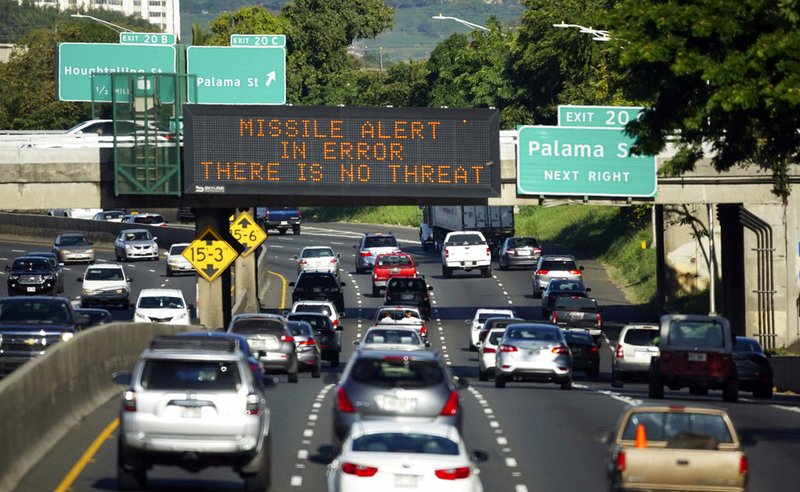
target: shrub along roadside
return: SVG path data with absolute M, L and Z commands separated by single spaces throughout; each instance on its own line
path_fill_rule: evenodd
M 597 258 L 611 267 L 612 279 L 621 286 L 634 302 L 652 305 L 656 292 L 655 264 L 655 249 L 651 243 L 652 237 L 649 206 L 613 207 L 574 205 L 561 205 L 555 207 L 521 206 L 515 218 L 517 235 L 528 235 L 537 237 L 546 244 L 564 245 L 585 255 Z M 372 207 L 316 207 L 303 210 L 304 218 L 316 221 L 334 221 L 373 224 L 386 224 L 418 227 L 421 220 L 421 210 L 415 206 L 376 206 Z M 643 240 L 646 245 L 645 250 L 641 247 Z

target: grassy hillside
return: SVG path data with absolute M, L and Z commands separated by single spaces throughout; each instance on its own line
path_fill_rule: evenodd
M 611 267 L 613 279 L 638 303 L 651 303 L 655 297 L 656 291 L 655 264 L 655 249 L 651 247 L 652 233 L 649 218 L 649 209 L 635 207 L 629 208 L 571 205 L 563 205 L 550 208 L 529 206 L 521 207 L 516 217 L 516 231 L 518 235 L 529 235 L 537 237 L 547 245 L 566 245 L 583 254 L 598 258 Z M 304 217 L 311 220 L 387 224 L 418 227 L 422 214 L 417 206 L 389 206 L 384 207 L 323 207 L 304 209 Z

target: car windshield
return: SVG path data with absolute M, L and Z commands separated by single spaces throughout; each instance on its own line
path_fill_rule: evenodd
M 179 309 L 185 307 L 183 300 L 179 297 L 171 296 L 147 296 L 140 299 L 137 307 L 143 309 Z
M 570 296 L 572 297 L 561 297 L 556 301 L 555 310 L 566 311 L 597 312 L 598 308 L 594 299 Z
M 298 336 L 302 337 L 313 338 L 313 333 L 311 328 L 309 324 L 302 321 L 293 320 L 288 322 L 288 326 L 290 331 L 293 336 Z
M 477 320 L 481 323 L 485 323 L 488 319 L 493 318 L 509 318 L 512 316 L 507 313 L 490 312 L 480 313 Z
M 658 441 L 669 441 L 675 439 L 679 434 L 688 432 L 710 436 L 718 443 L 732 443 L 732 437 L 728 427 L 722 416 L 699 413 L 681 412 L 635 412 L 629 419 L 623 431 L 622 439 L 629 440 L 635 439 L 637 427 L 640 423 L 644 425 L 647 440 Z
M 423 279 L 415 278 L 395 278 L 390 281 L 388 289 L 389 291 L 394 293 L 403 292 L 417 292 L 426 290 L 426 284 Z
M 284 326 L 280 320 L 264 318 L 258 319 L 243 319 L 235 320 L 230 331 L 244 335 L 259 334 L 271 334 L 280 336 L 284 334 Z
M 762 349 L 757 341 L 753 339 L 743 339 L 737 338 L 737 339 L 734 345 L 734 352 L 741 353 L 763 353 Z
M 134 232 L 126 232 L 123 238 L 127 241 L 140 241 L 153 239 L 149 231 L 136 231 Z
M 196 361 L 174 360 L 147 360 L 144 366 L 141 379 L 141 384 L 144 389 L 155 390 L 234 391 L 238 391 L 241 385 L 241 380 L 237 364 L 230 361 Z
M 656 329 L 629 329 L 624 336 L 624 343 L 632 345 L 644 346 L 655 345 L 654 341 L 659 335 L 659 331 Z
M 717 349 L 724 348 L 724 331 L 721 323 L 714 321 L 703 321 L 675 320 L 671 323 L 668 335 L 668 346 L 673 348 L 684 349 Z
M 421 342 L 415 331 L 409 330 L 375 329 L 371 329 L 365 336 L 364 343 L 371 344 L 409 344 L 420 345 Z
M 133 217 L 132 222 L 142 224 L 159 224 L 164 222 L 163 216 L 159 215 L 137 215 Z
M 585 288 L 582 282 L 578 281 L 562 280 L 551 280 L 548 286 L 548 291 L 583 291 Z
M 459 454 L 459 444 L 444 437 L 414 433 L 381 433 L 362 436 L 354 440 L 352 444 L 352 450 L 362 452 L 378 452 L 445 455 L 455 456 Z
M 60 243 L 61 246 L 88 246 L 88 241 L 84 236 L 78 235 L 65 235 L 61 236 Z
M 412 262 L 411 258 L 407 256 L 398 256 L 395 255 L 391 256 L 381 256 L 377 261 L 377 266 L 385 266 L 389 267 L 396 266 L 411 266 Z
M 297 304 L 293 307 L 295 312 L 300 312 L 302 311 L 307 312 L 322 313 L 329 317 L 332 313 L 331 310 L 327 305 L 321 304 Z
M 68 305 L 64 302 L 36 301 L 24 301 L 10 300 L 4 301 L 0 300 L 0 324 L 31 324 L 35 325 L 48 324 L 62 324 L 67 323 L 72 319 L 70 315 Z
M 563 271 L 578 270 L 574 261 L 554 260 L 548 260 L 542 262 L 540 269 L 544 270 L 553 271 Z
M 120 280 L 118 281 L 124 280 L 124 278 L 122 270 L 117 268 L 88 268 L 83 280 L 115 281 Z
M 448 243 L 453 244 L 479 244 L 484 242 L 484 241 L 479 234 L 455 234 L 450 236 Z
M 301 258 L 318 258 L 331 257 L 335 256 L 332 250 L 328 248 L 314 248 L 312 249 L 305 249 L 301 254 Z
M 515 327 L 513 324 L 512 327 L 507 328 L 505 336 L 510 340 L 531 341 L 559 341 L 561 338 L 559 328 L 531 327 Z
M 397 243 L 396 239 L 392 236 L 374 236 L 365 238 L 364 243 L 364 248 L 392 247 L 397 247 Z
M 51 269 L 51 264 L 46 258 L 33 258 L 29 257 L 27 258 L 21 258 L 15 259 L 12 266 L 12 270 L 16 272 L 35 272 L 39 273 L 44 272 L 49 272 Z
M 180 245 L 172 245 L 169 251 L 169 255 L 178 256 L 176 255 L 181 255 L 188 245 L 184 244 Z
M 525 247 L 539 247 L 537 239 L 531 238 L 526 238 L 514 238 L 510 239 L 508 243 L 508 247 L 518 247 L 516 248 Z
M 443 370 L 435 361 L 423 360 L 417 360 L 399 354 L 398 356 L 388 356 L 380 359 L 366 358 L 357 359 L 353 366 L 351 375 L 354 381 L 368 385 L 392 388 L 396 387 L 413 388 L 433 386 L 442 382 L 445 376 Z

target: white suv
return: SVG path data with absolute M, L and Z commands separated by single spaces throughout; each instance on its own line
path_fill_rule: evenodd
M 129 308 L 130 283 L 134 280 L 127 276 L 124 268 L 120 264 L 106 263 L 90 265 L 82 276 L 76 280 L 82 283 L 80 302 L 81 307 L 85 308 L 91 305 L 118 305 L 125 309 Z
M 243 477 L 246 491 L 263 491 L 269 489 L 271 478 L 271 450 L 270 413 L 262 387 L 256 382 L 245 355 L 232 339 L 167 336 L 153 338 L 149 348 L 142 352 L 132 373 L 114 373 L 114 382 L 125 387 L 119 421 L 117 482 L 120 490 L 143 490 L 146 484 L 148 469 L 155 465 L 176 465 L 192 472 L 207 466 L 230 466 Z
M 340 314 L 336 308 L 334 303 L 330 301 L 314 300 L 303 300 L 293 303 L 290 313 L 303 312 L 323 313 L 330 318 L 334 330 L 338 330 L 341 326 L 341 319 L 344 318 L 344 313 Z
M 480 332 L 483 327 L 486 320 L 490 318 L 501 317 L 511 318 L 515 317 L 513 310 L 506 309 L 478 308 L 472 320 L 465 320 L 466 324 L 470 325 L 469 342 L 469 346 L 470 350 L 477 350 L 477 344 Z
M 191 324 L 189 311 L 192 307 L 185 302 L 181 289 L 143 289 L 140 293 L 135 309 L 134 316 L 134 322 L 146 322 L 172 324 L 187 325 Z
M 660 352 L 655 342 L 659 334 L 659 325 L 652 323 L 626 324 L 621 331 L 611 364 L 611 371 L 612 387 L 619 388 L 623 387 L 623 381 L 638 376 L 642 379 L 646 378 L 649 372 L 651 359 L 659 356 Z

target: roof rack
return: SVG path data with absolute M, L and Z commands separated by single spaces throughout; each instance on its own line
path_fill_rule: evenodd
M 200 335 L 196 336 L 185 336 L 159 335 L 150 340 L 150 350 L 196 350 L 222 352 L 232 353 L 238 350 L 238 342 L 233 339 L 212 337 L 208 337 Z

